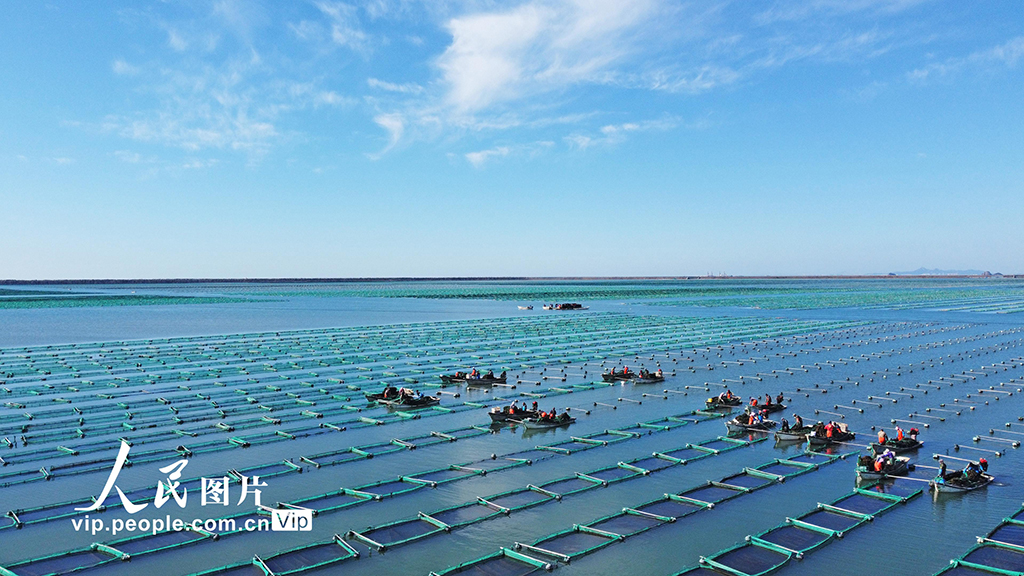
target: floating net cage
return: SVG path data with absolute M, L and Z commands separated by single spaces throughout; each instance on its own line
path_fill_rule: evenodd
M 709 557 L 703 557 L 699 560 L 701 565 L 736 576 L 761 576 L 769 574 L 784 566 L 792 557 L 791 553 L 775 548 L 752 543 L 743 543 L 717 553 Z
M 574 525 L 572 528 L 552 534 L 538 540 L 531 544 L 516 543 L 513 548 L 537 555 L 553 558 L 561 562 L 568 563 L 574 558 L 588 554 L 613 543 L 623 540 L 624 536 L 581 525 Z
M 626 537 L 638 534 L 666 523 L 674 522 L 676 518 L 643 512 L 633 509 L 626 509 L 620 513 L 611 515 L 586 524 L 587 527 L 604 532 Z
M 335 534 L 331 540 L 309 544 L 281 552 L 262 558 L 256 555 L 253 559 L 253 564 L 262 569 L 263 573 L 269 576 L 281 576 L 298 573 L 323 567 L 359 557 L 359 552 L 343 540 L 340 535 Z
M 448 576 L 454 574 L 463 574 L 471 576 L 523 576 L 551 570 L 553 566 L 546 561 L 502 547 L 499 551 L 481 558 L 457 565 L 440 572 L 430 572 L 431 576 Z
M 0 574 L 20 576 L 51 576 L 95 568 L 113 562 L 130 560 L 130 555 L 112 547 L 100 544 L 93 544 L 88 547 L 27 560 L 0 567 Z
M 982 576 L 987 575 L 1018 576 L 1024 573 L 1024 506 L 1014 514 L 1006 518 L 985 536 L 978 538 L 978 543 L 959 558 L 952 560 L 947 568 L 937 573 L 948 576 Z
M 358 542 L 380 552 L 384 552 L 391 548 L 440 533 L 446 533 L 452 530 L 450 526 L 428 515 L 420 513 L 417 518 L 397 521 L 359 531 L 350 531 L 345 535 L 348 540 Z
M 865 489 L 858 489 L 827 504 L 819 504 L 817 508 L 796 518 L 788 518 L 781 524 L 757 534 L 749 536 L 741 543 L 710 556 L 701 558 L 699 566 L 680 573 L 696 573 L 700 568 L 722 572 L 735 576 L 754 576 L 770 574 L 782 567 L 793 558 L 798 558 L 842 536 L 846 532 L 903 503 L 923 492 L 920 488 L 908 496 L 897 496 Z

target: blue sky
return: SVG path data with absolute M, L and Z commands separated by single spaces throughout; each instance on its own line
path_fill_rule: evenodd
M 1023 272 L 1024 236 L 1018 233 L 1024 210 L 1024 13 L 1019 2 L 944 2 L 920 0 L 830 0 L 745 2 L 630 0 L 492 2 L 399 0 L 286 2 L 170 1 L 149 3 L 5 2 L 0 38 L 0 278 L 540 275 L 847 274 L 930 268 Z

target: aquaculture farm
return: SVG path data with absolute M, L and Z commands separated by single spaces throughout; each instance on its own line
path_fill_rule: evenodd
M 733 280 L 134 284 L 10 286 L 0 296 L 0 575 L 66 574 L 525 574 L 555 571 L 560 574 L 857 574 L 884 561 L 886 574 L 1024 574 L 1020 441 L 1024 439 L 1024 284 L 1014 279 L 882 279 Z M 778 439 L 772 430 L 731 433 L 725 424 L 767 395 L 786 408 L 767 415 L 774 422 L 840 425 L 854 436 L 819 443 Z M 880 433 L 916 435 L 922 445 L 902 454 L 912 464 L 907 474 L 857 480 L 856 468 Z M 954 473 L 983 458 L 992 481 L 974 490 L 954 490 L 936 480 L 941 465 Z M 524 418 L 493 422 L 490 412 L 512 405 L 571 416 L 572 423 L 537 427 Z M 440 376 L 472 371 L 506 373 L 505 381 L 483 385 L 444 382 Z M 436 400 L 419 407 L 374 400 L 385 388 Z M 624 369 L 662 374 L 663 381 L 606 378 Z M 740 405 L 723 409 L 708 401 L 727 393 L 740 397 Z M 585 310 L 544 310 L 544 304 L 577 301 Z M 302 521 L 292 529 L 273 522 Z

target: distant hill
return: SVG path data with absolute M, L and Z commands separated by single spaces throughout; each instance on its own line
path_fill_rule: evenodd
M 904 276 L 978 276 L 991 275 L 990 272 L 978 270 L 955 270 L 933 269 L 928 269 L 922 267 L 913 271 L 895 272 L 888 273 L 891 275 Z

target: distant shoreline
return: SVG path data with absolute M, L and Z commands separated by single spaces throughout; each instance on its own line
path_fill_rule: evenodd
M 711 280 L 805 280 L 828 279 L 990 279 L 1008 278 L 1013 279 L 1024 278 L 1024 274 L 1002 274 L 998 275 L 818 275 L 796 276 L 783 275 L 775 276 L 614 276 L 592 277 L 377 277 L 355 278 L 192 278 L 130 279 L 61 279 L 39 280 L 15 279 L 0 280 L 0 285 L 104 285 L 127 284 L 217 284 L 222 283 L 265 284 L 316 283 L 414 282 L 463 281 L 688 281 Z

